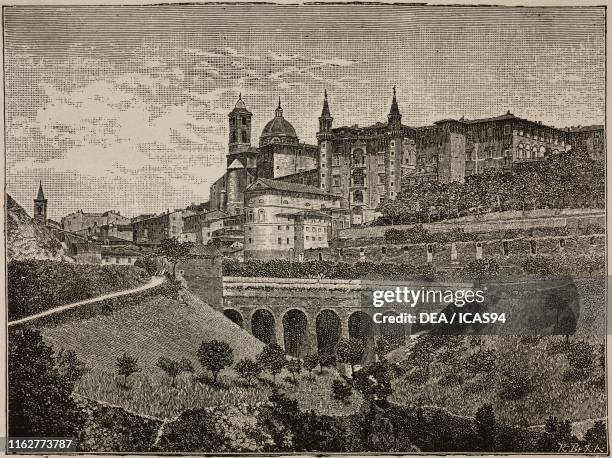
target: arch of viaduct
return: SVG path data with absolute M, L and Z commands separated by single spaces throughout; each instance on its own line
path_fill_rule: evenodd
M 372 319 L 374 313 L 396 314 L 402 312 L 440 312 L 446 305 L 439 303 L 422 304 L 415 308 L 374 308 L 371 303 L 373 290 L 392 290 L 399 286 L 422 288 L 422 283 L 364 280 L 223 277 L 223 303 L 220 307 L 225 315 L 266 343 L 276 342 L 284 348 L 290 356 L 302 357 L 310 353 L 333 353 L 338 340 L 342 337 L 360 337 L 368 339 L 366 358 L 371 357 L 374 338 L 381 335 L 409 335 L 411 331 L 409 323 L 403 326 L 375 324 Z M 487 311 L 507 312 L 511 321 L 497 325 L 491 325 L 487 332 L 511 335 L 550 333 L 554 323 L 568 314 L 576 325 L 579 320 L 590 320 L 587 316 L 581 316 L 581 302 L 601 298 L 596 287 L 577 279 L 536 279 L 506 283 L 490 283 L 484 286 L 491 300 L 487 302 Z M 476 287 L 471 283 L 448 283 L 427 283 L 427 289 L 453 290 Z M 551 308 L 551 299 L 554 303 L 562 297 L 565 309 L 561 313 L 558 306 Z
M 441 304 L 429 304 L 426 309 L 390 308 L 377 309 L 371 306 L 372 291 L 376 289 L 392 289 L 398 286 L 398 282 L 362 280 L 223 277 L 223 313 L 233 321 L 266 343 L 276 342 L 284 348 L 289 355 L 301 357 L 309 353 L 326 353 L 335 351 L 335 346 L 341 337 L 360 337 L 372 340 L 375 336 L 384 335 L 406 336 L 410 334 L 410 325 L 387 325 L 374 323 L 373 318 L 374 313 L 380 312 L 386 315 L 410 311 L 439 311 L 445 306 Z M 458 284 L 438 286 L 443 289 L 457 288 Z M 415 284 L 413 288 L 420 288 L 423 284 Z M 297 343 L 294 334 L 299 334 Z

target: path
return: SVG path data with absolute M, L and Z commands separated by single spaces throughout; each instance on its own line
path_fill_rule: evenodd
M 127 290 L 118 291 L 110 293 L 74 303 L 53 308 L 33 315 L 9 322 L 8 326 L 16 325 L 35 320 L 39 318 L 77 307 L 83 305 L 92 303 L 123 296 L 147 290 L 159 286 L 165 281 L 165 277 L 161 276 L 155 276 L 147 283 L 138 287 Z

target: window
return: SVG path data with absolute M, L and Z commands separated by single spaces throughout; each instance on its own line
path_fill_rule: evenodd
M 306 241 L 309 241 L 311 239 L 309 238 L 311 237 L 307 236 L 305 237 Z
M 322 241 L 322 237 L 318 237 L 318 240 L 321 241 Z
M 560 239 L 559 240 L 559 248 L 564 248 L 565 246 L 565 240 L 566 239 L 562 238 Z
M 487 135 L 488 133 L 488 137 L 491 137 L 489 138 L 493 137 L 493 129 L 494 128 L 490 127 L 488 129 Z
M 381 252 L 383 255 L 386 254 L 386 247 L 382 247 L 381 250 Z
M 530 250 L 532 255 L 536 255 L 537 253 L 537 244 L 535 240 L 531 240 L 530 243 Z
M 332 178 L 332 185 L 335 186 L 339 186 L 341 185 L 341 181 L 340 177 L 336 176 Z
M 504 127 L 504 133 L 507 135 L 511 133 L 511 128 L 510 124 L 506 124 Z
M 279 236 L 278 240 L 278 244 L 281 245 L 282 244 L 282 240 Z
M 332 165 L 335 166 L 340 166 L 340 159 L 339 155 L 334 155 L 332 159 Z
M 427 247 L 427 253 L 428 253 L 432 254 L 433 252 L 433 246 L 432 244 L 428 244 Z
M 289 230 L 289 226 L 287 225 L 285 226 L 286 230 Z
M 248 243 L 251 244 L 252 243 L 252 239 L 250 236 L 248 239 Z
M 282 230 L 282 226 L 277 226 L 277 230 Z
M 287 245 L 288 244 L 290 243 L 290 239 L 288 237 L 286 240 Z
M 247 133 L 244 130 L 242 133 L 242 141 L 243 143 L 247 143 L 248 141 Z
M 509 242 L 507 241 L 503 241 L 502 244 L 502 249 L 504 257 L 509 255 Z
M 306 226 L 305 229 L 305 231 L 309 231 L 310 229 L 310 227 Z
M 324 164 L 323 162 L 321 165 L 322 168 L 325 168 L 326 166 L 325 162 Z

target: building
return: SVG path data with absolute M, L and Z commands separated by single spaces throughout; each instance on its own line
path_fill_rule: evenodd
M 334 228 L 348 225 L 346 218 L 346 201 L 340 196 L 329 193 L 317 187 L 263 178 L 259 179 L 245 191 L 244 259 L 302 259 L 305 250 L 328 247 Z
M 100 213 L 87 213 L 80 210 L 65 216 L 61 220 L 62 228 L 67 231 L 77 233 L 83 235 L 99 235 L 101 230 L 100 228 L 104 226 L 109 227 L 112 225 L 116 226 L 121 225 L 127 225 L 131 224 L 131 219 L 120 214 L 120 212 L 112 210 Z
M 310 145 L 300 142 L 295 130 L 291 123 L 285 119 L 280 99 L 273 118 L 266 125 L 260 135 L 258 148 L 251 145 L 251 131 L 252 113 L 248 111 L 245 103 L 240 96 L 233 110 L 228 114 L 229 130 L 229 138 L 226 173 L 211 185 L 208 209 L 224 211 L 231 215 L 243 215 L 244 191 L 259 178 L 282 179 L 286 177 L 293 181 L 303 178 L 295 176 L 309 171 L 311 175 L 303 175 L 304 180 L 311 184 L 313 173 L 315 177 L 318 164 L 318 149 L 316 145 Z
M 132 223 L 133 235 L 133 242 L 145 244 L 159 244 L 164 238 L 171 238 L 180 239 L 183 230 L 184 220 L 183 222 L 184 211 L 180 210 L 176 210 L 172 212 L 168 211 L 165 213 L 137 221 Z
M 133 265 L 141 254 L 143 253 L 134 247 L 110 246 L 101 246 L 101 265 Z
M 561 129 L 517 117 L 509 112 L 501 116 L 476 120 L 448 119 L 437 121 L 432 126 L 410 127 L 403 124 L 394 87 L 390 110 L 385 123 L 380 122 L 368 127 L 334 127 L 326 92 L 317 135 L 319 151 L 319 182 L 322 190 L 343 195 L 348 199 L 352 225 L 359 225 L 375 219 L 377 206 L 386 199 L 395 199 L 403 181 L 414 184 L 430 181 L 447 182 L 463 182 L 466 176 L 482 173 L 490 169 L 509 169 L 519 163 L 544 160 L 550 156 L 581 145 L 596 159 L 605 157 L 603 126 L 575 129 Z
M 34 200 L 34 205 L 33 214 L 34 220 L 39 222 L 43 224 L 47 224 L 47 199 L 45 198 L 42 186 L 42 180 L 39 183 L 39 188 L 37 196 Z

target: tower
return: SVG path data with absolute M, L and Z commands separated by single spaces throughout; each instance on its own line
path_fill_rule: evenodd
M 402 116 L 399 109 L 396 97 L 396 88 L 394 85 L 393 90 L 393 97 L 389 114 L 388 115 L 388 120 L 389 126 L 392 130 L 396 130 L 401 128 L 401 120 Z
M 325 89 L 324 95 L 324 99 L 322 112 L 319 118 L 319 133 L 327 133 L 331 132 L 333 119 L 330 112 L 328 101 L 327 91 Z
M 252 113 L 248 111 L 244 102 L 240 94 L 235 106 L 233 110 L 228 114 L 229 122 L 229 154 L 245 151 L 250 147 L 251 141 L 251 123 Z
M 47 199 L 45 198 L 42 186 L 42 182 L 40 180 L 39 187 L 37 196 L 34 200 L 34 219 L 46 225 L 47 219 Z

